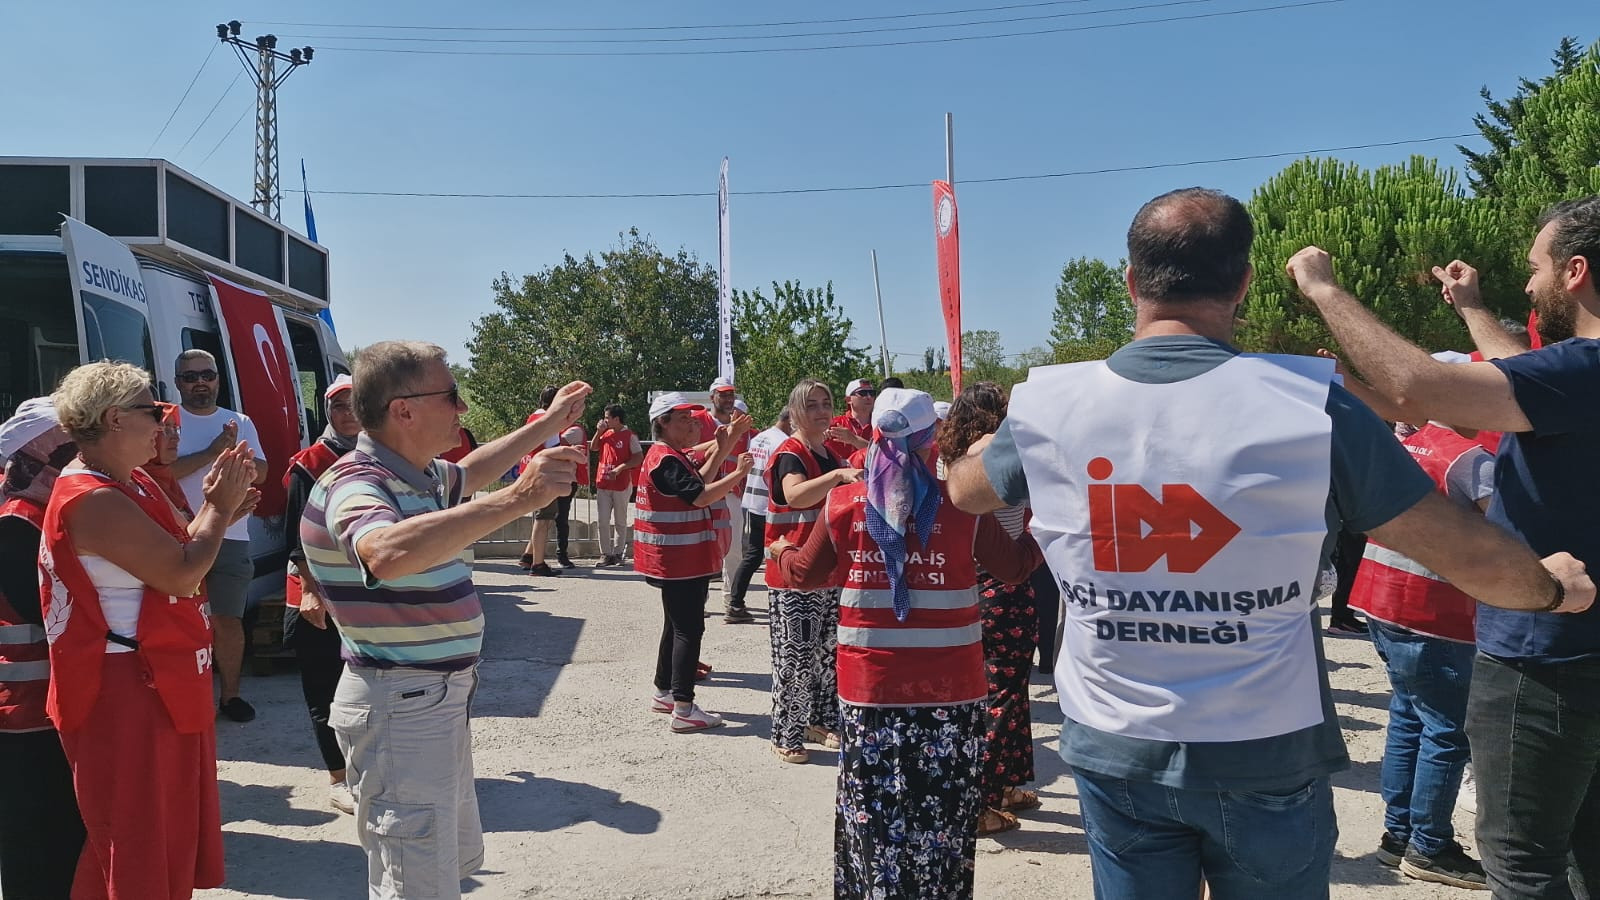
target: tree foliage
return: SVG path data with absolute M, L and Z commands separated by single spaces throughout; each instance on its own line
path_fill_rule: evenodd
M 1340 282 L 1391 327 L 1429 349 L 1466 347 L 1468 336 L 1452 309 L 1443 303 L 1430 269 L 1457 257 L 1472 262 L 1483 274 L 1486 301 L 1497 311 L 1508 313 L 1526 309 L 1512 272 L 1514 257 L 1491 208 L 1467 198 L 1457 186 L 1455 173 L 1422 156 L 1403 164 L 1370 170 L 1331 159 L 1304 159 L 1293 163 L 1257 190 L 1248 204 L 1257 232 L 1252 254 L 1255 278 L 1245 301 L 1239 341 L 1246 349 L 1303 354 L 1334 345 L 1322 321 L 1300 295 L 1283 270 L 1288 257 L 1312 243 L 1331 252 Z
M 717 319 L 717 278 L 714 270 L 683 250 L 672 256 L 661 252 L 650 238 L 633 229 L 620 235 L 618 245 L 598 255 L 566 256 L 560 263 L 516 280 L 504 273 L 492 283 L 497 311 L 479 319 L 467 344 L 472 363 L 465 385 L 485 418 L 507 429 L 521 423 L 536 406 L 543 386 L 581 379 L 595 387 L 586 419 L 598 418 L 598 405 L 615 402 L 624 406 L 628 422 L 641 431 L 646 420 L 649 390 L 702 389 L 716 375 Z
M 1498 211 L 1509 238 L 1523 249 L 1531 241 L 1538 217 L 1545 208 L 1556 201 L 1600 193 L 1600 41 L 1579 55 L 1575 40 L 1565 38 L 1552 59 L 1556 72 L 1536 82 L 1523 79 L 1517 95 L 1504 103 L 1495 102 L 1486 90 L 1482 93 L 1489 106 L 1488 118 L 1481 114 L 1476 119 L 1493 149 L 1485 154 L 1466 153 L 1476 192 Z
M 773 283 L 770 298 L 760 291 L 734 291 L 733 344 L 738 389 L 761 428 L 775 419 L 797 381 L 811 377 L 828 383 L 837 393 L 851 380 L 872 373 L 872 360 L 866 348 L 849 346 L 854 324 L 835 301 L 831 281 L 823 288 L 803 288 L 796 282 Z
M 1120 345 L 1132 338 L 1134 315 L 1124 276 L 1126 259 L 1114 268 L 1102 260 L 1079 256 L 1064 265 L 1056 290 L 1050 345 L 1054 356 L 1071 355 L 1077 345 Z
M 1006 377 L 1005 356 L 1000 334 L 992 330 L 969 330 L 962 333 L 963 382 L 990 381 Z

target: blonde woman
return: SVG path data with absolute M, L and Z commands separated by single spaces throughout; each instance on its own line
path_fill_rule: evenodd
M 177 898 L 223 883 L 223 860 L 217 785 L 211 665 L 212 633 L 200 586 L 221 545 L 227 526 L 252 499 L 253 449 L 242 443 L 220 454 L 204 480 L 204 501 L 188 526 L 154 480 L 138 468 L 155 454 L 168 405 L 153 400 L 146 371 L 124 363 L 98 362 L 71 371 L 53 396 L 59 420 L 80 451 L 58 477 L 45 515 L 40 560 L 47 579 L 43 606 L 52 669 L 47 706 L 71 767 L 87 837 L 75 878 L 74 895 Z

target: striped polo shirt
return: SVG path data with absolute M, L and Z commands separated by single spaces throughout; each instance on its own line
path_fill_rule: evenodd
M 331 615 L 339 627 L 343 658 L 350 666 L 386 668 L 400 666 L 449 671 L 468 669 L 477 662 L 482 644 L 484 618 L 469 566 L 457 557 L 418 574 L 387 581 L 378 580 L 360 560 L 354 547 L 364 535 L 412 517 L 440 511 L 462 502 L 463 469 L 439 458 L 422 470 L 362 432 L 355 449 L 338 460 L 319 479 L 309 495 L 301 525 L 301 538 L 310 572 L 322 586 Z

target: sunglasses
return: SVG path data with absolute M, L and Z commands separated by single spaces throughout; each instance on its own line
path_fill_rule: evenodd
M 175 404 L 156 401 L 149 404 L 131 404 L 120 408 L 131 410 L 141 410 L 149 412 L 156 423 L 164 424 L 174 408 Z
M 452 406 L 460 405 L 460 393 L 459 386 L 453 385 L 451 388 L 443 390 L 392 396 L 391 400 L 396 399 L 409 399 L 433 396 L 445 395 Z
M 193 384 L 202 381 L 209 383 L 217 380 L 219 374 L 216 370 L 210 369 L 204 370 L 196 370 L 180 372 L 176 374 L 176 379 L 181 382 L 187 384 Z
M 875 397 L 878 392 L 874 389 L 860 389 L 853 393 L 853 396 Z

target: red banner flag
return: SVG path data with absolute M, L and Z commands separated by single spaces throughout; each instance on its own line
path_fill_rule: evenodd
M 263 496 L 254 514 L 261 516 L 281 515 L 287 505 L 283 479 L 289 460 L 300 448 L 300 394 L 294 368 L 290 363 L 282 316 L 265 294 L 214 276 L 210 276 L 219 323 L 233 363 L 233 372 L 240 410 L 252 418 L 263 446 L 256 449 L 270 467 L 266 481 L 259 486 Z
M 959 243 L 959 231 L 953 186 L 947 181 L 933 181 L 933 192 L 938 274 L 941 302 L 946 328 L 952 391 L 957 394 L 961 389 L 962 334 L 961 321 Z

